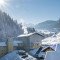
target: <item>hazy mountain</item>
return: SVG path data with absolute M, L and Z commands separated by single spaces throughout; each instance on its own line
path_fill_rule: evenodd
M 0 11 L 0 38 L 4 37 L 5 38 L 9 36 L 9 37 L 13 37 L 18 36 L 18 35 L 23 33 L 22 26 L 17 24 L 17 22 L 15 21 L 8 15 L 4 12 Z
M 59 31 L 60 29 L 60 19 L 57 21 L 50 20 L 46 21 L 45 21 L 36 25 L 35 26 L 36 29 L 39 29 L 52 31 Z

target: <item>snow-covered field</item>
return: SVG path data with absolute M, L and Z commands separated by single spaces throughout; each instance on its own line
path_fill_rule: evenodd
M 60 34 L 59 32 L 56 36 L 52 36 L 47 38 L 43 40 L 42 39 L 42 44 L 45 45 L 49 45 L 60 44 Z

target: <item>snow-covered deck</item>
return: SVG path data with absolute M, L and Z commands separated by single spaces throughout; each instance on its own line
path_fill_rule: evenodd
M 10 53 L 1 58 L 0 60 L 35 60 L 37 59 L 28 54 L 28 57 L 24 58 L 23 58 L 18 54 L 16 53 L 19 51 L 14 51 Z

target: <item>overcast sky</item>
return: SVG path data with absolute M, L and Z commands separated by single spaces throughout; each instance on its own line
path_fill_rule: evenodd
M 58 20 L 60 16 L 60 0 L 10 0 L 7 4 L 6 8 L 4 8 L 4 11 L 8 13 L 12 18 L 16 20 L 16 18 L 18 22 L 23 22 L 36 24 L 40 22 L 42 22 L 48 20 Z

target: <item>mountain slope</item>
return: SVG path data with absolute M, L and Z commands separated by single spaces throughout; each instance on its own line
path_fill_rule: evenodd
M 36 25 L 35 27 L 36 29 L 40 29 L 51 30 L 49 31 L 53 30 L 51 31 L 55 30 L 59 30 L 60 29 L 60 25 L 59 20 L 57 21 L 48 20 L 48 21 L 43 22 Z
M 10 37 L 14 37 L 18 35 L 23 33 L 22 29 L 21 25 L 20 27 L 16 22 L 14 22 L 12 18 L 4 12 L 0 11 L 0 38 L 1 38 L 5 37 L 3 38 Z

